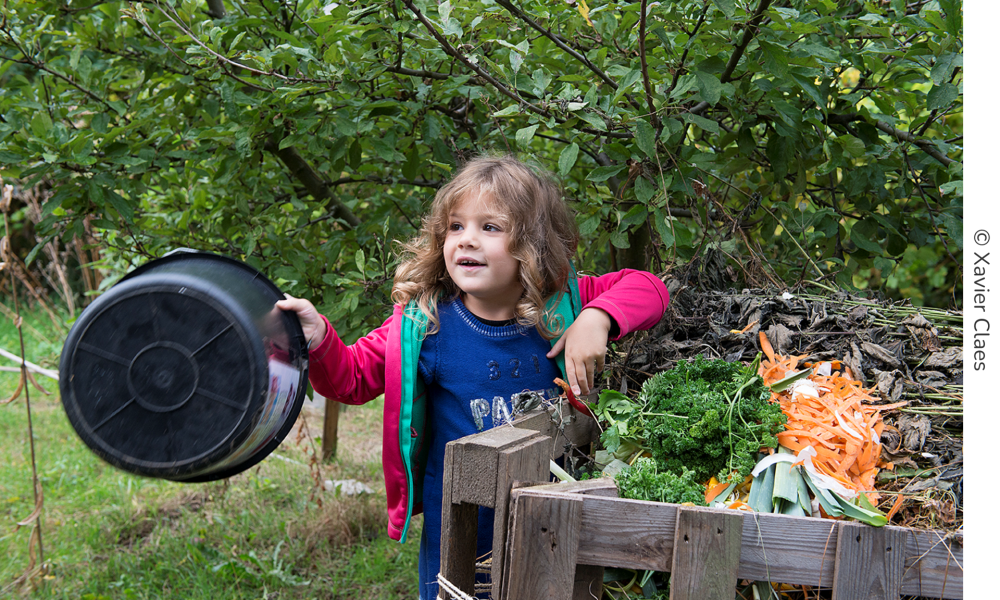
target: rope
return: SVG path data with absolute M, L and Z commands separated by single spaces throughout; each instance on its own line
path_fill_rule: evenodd
M 476 598 L 469 596 L 449 581 L 442 575 L 440 573 L 437 575 L 437 579 L 439 586 L 439 598 L 441 598 L 441 591 L 449 593 L 448 600 L 476 600 Z
M 485 594 L 489 594 L 492 590 L 492 585 L 489 581 L 484 583 L 476 582 L 474 588 L 476 596 L 470 596 L 465 593 L 439 573 L 437 579 L 440 589 L 449 593 L 451 595 L 445 600 L 478 600 Z M 491 573 L 491 561 L 487 559 L 484 561 L 475 564 L 477 574 L 487 574 Z M 441 597 L 439 590 L 439 598 Z

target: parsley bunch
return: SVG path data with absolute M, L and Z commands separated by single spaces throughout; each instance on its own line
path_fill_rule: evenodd
M 647 440 L 652 457 L 666 470 L 680 473 L 683 466 L 693 470 L 701 482 L 715 475 L 719 481 L 741 481 L 753 470 L 760 447 L 773 447 L 777 445 L 776 434 L 782 430 L 787 419 L 778 405 L 770 402 L 770 391 L 756 375 L 756 363 L 748 367 L 720 360 L 707 360 L 700 356 L 693 361 L 680 361 L 673 370 L 660 373 L 647 381 L 641 390 L 650 411 L 660 414 L 650 418 L 647 424 Z
M 630 468 L 621 470 L 615 477 L 620 497 L 641 500 L 674 503 L 678 504 L 688 502 L 696 504 L 704 504 L 704 486 L 696 479 L 694 471 L 685 468 L 680 475 L 670 472 L 659 472 L 655 460 L 640 456 Z
M 621 405 L 622 397 L 610 397 L 600 405 L 620 420 L 607 430 L 602 439 L 612 452 L 628 439 L 651 453 L 655 466 L 653 471 L 649 464 L 642 467 L 643 471 L 633 474 L 621 493 L 623 497 L 651 497 L 657 494 L 653 491 L 639 492 L 643 485 L 652 485 L 667 472 L 679 481 L 695 482 L 703 495 L 703 483 L 714 475 L 719 481 L 740 482 L 751 472 L 761 447 L 777 447 L 776 434 L 782 430 L 787 419 L 778 405 L 770 402 L 770 391 L 756 374 L 759 359 L 749 366 L 718 360 L 708 360 L 700 356 L 692 361 L 680 361 L 673 370 L 659 373 L 646 382 L 632 411 L 627 413 Z M 627 428 L 622 426 L 621 418 L 629 416 Z M 662 480 L 679 490 L 677 482 Z

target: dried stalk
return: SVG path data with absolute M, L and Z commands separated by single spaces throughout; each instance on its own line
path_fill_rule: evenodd
M 32 468 L 32 474 L 35 508 L 31 515 L 18 523 L 18 526 L 32 526 L 32 532 L 29 542 L 29 552 L 30 562 L 23 576 L 26 581 L 43 574 L 45 570 L 44 549 L 40 517 L 44 503 L 41 484 L 38 474 L 31 409 L 29 386 L 23 386 L 27 414 L 28 434 Z M 27 381 L 29 377 L 25 357 L 25 346 L 18 300 L 16 290 L 15 271 L 8 241 L 10 238 L 9 213 L 13 190 L 11 185 L 4 186 L 0 178 L 0 210 L 3 214 L 5 238 L 0 246 L 3 251 L 0 262 L 11 271 L 11 285 L 13 308 L 16 318 L 14 322 L 18 333 L 20 347 L 22 380 Z M 41 567 L 36 570 L 35 553 L 36 546 Z

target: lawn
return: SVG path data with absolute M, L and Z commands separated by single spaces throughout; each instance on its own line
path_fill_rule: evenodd
M 275 453 L 248 471 L 221 482 L 186 484 L 133 476 L 103 463 L 77 438 L 62 409 L 55 380 L 36 376 L 49 395 L 29 387 L 37 467 L 44 497 L 40 543 L 31 552 L 43 551 L 46 570 L 30 591 L 16 583 L 29 565 L 30 528 L 16 525 L 35 509 L 25 395 L 0 409 L 0 598 L 25 593 L 34 598 L 187 598 L 390 599 L 415 597 L 419 518 L 407 544 L 401 545 L 387 538 L 384 490 L 380 466 L 381 401 L 347 409 L 341 416 L 338 457 L 328 464 L 316 466 L 323 411 L 310 405 L 303 410 L 296 427 Z M 62 335 L 44 315 L 29 314 L 25 317 L 26 359 L 48 368 L 57 368 Z M 320 489 L 323 480 L 358 479 L 373 488 L 376 494 L 344 496 Z M 18 338 L 10 319 L 4 317 L 0 326 L 0 348 L 19 354 Z M 18 373 L 0 372 L 0 397 L 7 399 L 16 388 Z M 11 361 L 0 358 L 0 365 L 13 366 Z

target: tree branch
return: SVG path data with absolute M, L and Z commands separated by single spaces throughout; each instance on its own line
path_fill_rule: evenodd
M 498 4 L 523 21 L 554 43 L 559 48 L 583 64 L 598 76 L 614 90 L 618 89 L 617 83 L 586 57 L 570 47 L 563 41 L 549 30 L 542 27 L 530 18 L 522 11 L 514 6 L 509 0 L 496 0 Z
M 371 175 L 360 179 L 348 177 L 337 179 L 326 184 L 331 187 L 351 183 L 378 183 L 384 185 L 392 185 L 403 184 L 418 187 L 425 187 L 435 189 L 439 189 L 442 185 L 441 180 L 429 180 L 423 179 L 411 180 L 404 178 L 384 178 Z
M 930 140 L 919 138 L 908 132 L 897 129 L 879 120 L 874 120 L 873 125 L 878 129 L 899 141 L 913 144 L 945 166 L 949 165 L 955 161 L 939 151 Z M 859 121 L 870 122 L 864 117 L 857 114 L 828 114 L 826 121 L 827 125 L 840 125 L 845 126 L 853 122 Z
M 642 78 L 647 102 L 654 128 L 658 135 L 661 129 L 660 123 L 653 100 L 652 90 L 648 72 L 645 47 L 646 25 L 647 0 L 642 0 L 640 8 L 639 46 L 639 50 Z
M 752 40 L 756 33 L 761 20 L 770 4 L 771 0 L 761 0 L 757 10 L 751 18 L 744 30 L 744 34 L 740 43 L 736 48 L 730 58 L 720 79 L 721 83 L 725 83 L 729 81 L 747 47 Z
M 897 141 L 905 141 L 913 144 L 937 160 L 943 165 L 947 166 L 956 161 L 948 157 L 942 153 L 935 147 L 931 141 L 917 138 L 908 132 L 903 131 L 896 129 L 881 121 L 875 119 L 874 123 L 875 127 L 897 139 Z
M 278 157 L 289 170 L 292 176 L 302 183 L 311 195 L 318 201 L 328 200 L 333 207 L 331 213 L 336 217 L 344 221 L 353 228 L 361 227 L 361 222 L 348 207 L 344 205 L 330 193 L 330 189 L 306 160 L 301 157 L 293 147 L 279 148 L 277 143 L 271 138 L 265 140 L 264 149 Z
M 737 66 L 746 48 L 755 35 L 760 22 L 769 5 L 772 0 L 761 0 L 761 3 L 746 27 L 743 38 L 731 56 L 720 79 L 720 83 L 726 83 L 732 79 L 732 74 Z M 699 114 L 705 111 L 709 106 L 708 101 L 702 101 L 687 111 L 693 114 Z
M 397 66 L 392 66 L 390 67 L 386 67 L 386 71 L 403 75 L 413 76 L 422 78 L 426 78 L 443 81 L 447 80 L 451 77 L 448 74 L 423 70 L 415 70 Z
M 499 91 L 537 114 L 551 118 L 549 112 L 523 99 L 520 95 L 513 92 L 486 72 L 470 62 L 467 58 L 449 43 L 414 5 L 412 0 L 404 0 L 404 4 L 410 10 L 432 35 L 446 53 L 460 61 L 464 65 L 492 85 Z

